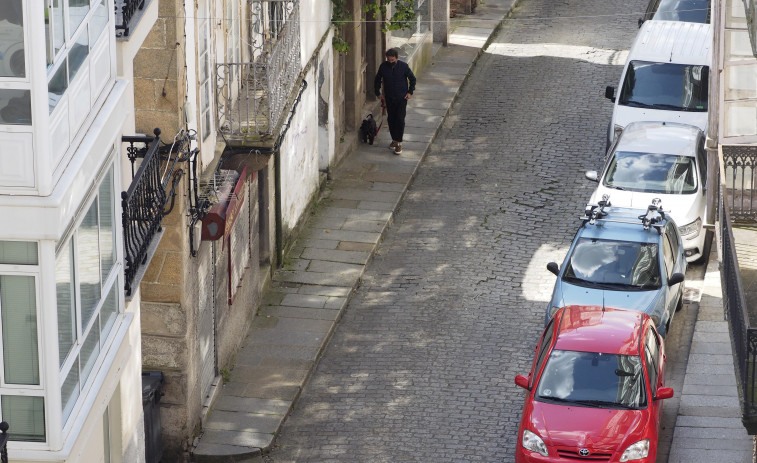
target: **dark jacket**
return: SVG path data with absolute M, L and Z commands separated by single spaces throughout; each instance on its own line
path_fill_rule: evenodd
M 413 94 L 416 84 L 416 78 L 407 63 L 397 60 L 393 67 L 388 61 L 384 61 L 380 66 L 376 75 L 374 84 L 376 96 L 380 96 L 382 81 L 384 86 L 384 94 L 387 98 L 392 99 L 404 98 L 406 94 Z

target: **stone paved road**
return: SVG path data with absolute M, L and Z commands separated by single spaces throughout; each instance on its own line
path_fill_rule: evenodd
M 306 462 L 512 462 L 523 394 L 513 383 L 514 375 L 528 371 L 554 279 L 544 266 L 550 261 L 561 262 L 593 185 L 582 177 L 585 170 L 599 168 L 611 105 L 602 95 L 605 85 L 616 85 L 625 55 L 616 51 L 628 49 L 637 29 L 636 20 L 644 7 L 644 0 L 522 0 L 470 77 L 444 129 L 434 145 L 388 233 L 297 406 L 283 428 L 273 452 L 265 459 L 275 463 Z M 682 379 L 695 308 L 691 305 L 678 316 L 667 343 L 672 372 L 679 370 Z M 665 419 L 674 424 L 675 401 Z

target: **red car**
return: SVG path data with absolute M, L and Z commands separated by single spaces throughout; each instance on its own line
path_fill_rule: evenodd
M 589 461 L 655 463 L 662 411 L 662 400 L 673 396 L 673 390 L 664 386 L 664 344 L 649 316 L 639 311 L 614 309 L 592 306 L 568 306 L 557 311 L 546 327 L 537 346 L 530 375 L 517 375 L 514 382 L 528 391 L 518 432 L 516 463 L 545 462 L 572 462 Z

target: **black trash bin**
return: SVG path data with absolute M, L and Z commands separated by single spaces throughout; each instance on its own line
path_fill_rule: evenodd
M 164 381 L 163 373 L 159 371 L 146 371 L 142 373 L 142 399 L 144 415 L 145 441 L 145 445 L 146 463 L 159 463 L 162 458 L 163 448 L 161 434 L 160 401 L 162 396 L 161 387 Z

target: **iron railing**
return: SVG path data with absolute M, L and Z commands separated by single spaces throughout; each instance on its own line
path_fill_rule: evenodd
M 164 214 L 164 207 L 168 197 L 161 173 L 161 157 L 159 153 L 160 141 L 160 131 L 156 129 L 156 137 L 147 136 L 123 137 L 123 141 L 133 145 L 126 150 L 132 160 L 137 156 L 133 143 L 144 143 L 148 146 L 137 172 L 133 176 L 132 182 L 127 191 L 121 193 L 122 207 L 122 222 L 124 237 L 125 265 L 125 291 L 127 296 L 131 295 L 133 289 L 132 285 L 140 267 L 146 263 L 149 248 L 153 238 L 161 229 L 161 225 Z
M 9 424 L 4 421 L 0 423 L 0 463 L 9 463 L 9 459 L 7 449 L 7 444 L 9 439 L 9 435 L 7 432 L 9 428 Z
M 116 31 L 116 35 L 125 37 L 129 36 L 132 26 L 131 21 L 136 16 L 137 12 L 143 9 L 145 5 L 145 0 L 116 0 L 115 3 Z
M 746 221 L 751 222 L 757 221 L 757 170 L 757 146 L 727 145 L 722 147 L 723 157 L 723 165 L 725 169 L 725 182 L 726 204 L 729 208 L 732 220 L 736 222 Z
M 300 16 L 298 0 L 249 0 L 250 21 L 247 53 L 251 62 L 239 63 L 217 63 L 215 71 L 217 128 L 220 133 L 231 136 L 256 137 L 275 136 L 280 129 L 293 93 L 297 87 L 297 80 L 301 70 L 300 49 Z
M 756 434 L 757 427 L 757 329 L 751 327 L 748 312 L 735 245 L 730 214 L 721 194 L 720 205 L 720 216 L 722 255 L 721 281 L 724 301 L 724 315 L 729 324 L 733 351 L 742 410 L 742 421 L 750 434 Z

